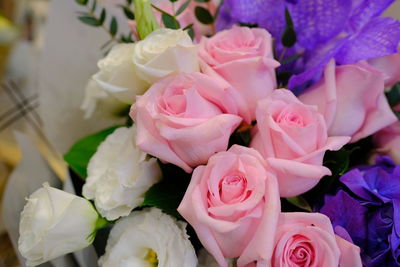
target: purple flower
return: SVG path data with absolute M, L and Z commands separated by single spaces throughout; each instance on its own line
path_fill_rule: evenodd
M 319 211 L 328 216 L 331 220 L 337 234 L 347 239 L 350 237 L 354 243 L 360 247 L 362 251 L 363 264 L 368 267 L 393 266 L 400 266 L 400 165 L 396 166 L 390 158 L 386 157 L 378 157 L 374 166 L 362 166 L 352 170 L 343 175 L 339 180 L 350 190 L 350 194 L 341 189 L 333 196 L 326 196 L 324 205 Z
M 302 0 L 225 0 L 222 4 L 217 22 L 217 29 L 221 30 L 239 22 L 243 23 L 254 24 L 267 29 L 279 43 L 279 41 L 285 28 L 285 7 L 289 10 L 292 17 L 297 35 L 297 46 L 289 49 L 288 55 L 299 53 L 303 55 L 300 64 L 293 64 L 294 68 L 289 71 L 294 73 L 289 82 L 289 87 L 300 94 L 302 88 L 318 80 L 321 76 L 324 67 L 330 59 L 334 58 L 338 64 L 350 64 L 361 60 L 383 56 L 397 52 L 397 46 L 400 41 L 400 22 L 390 18 L 379 17 L 385 9 L 395 1 L 393 0 Z M 283 48 L 278 42 L 277 47 L 277 57 L 283 52 Z M 284 67 L 280 69 L 287 71 Z

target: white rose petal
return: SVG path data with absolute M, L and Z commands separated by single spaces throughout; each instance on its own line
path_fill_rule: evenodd
M 141 266 L 176 267 L 180 266 L 189 267 L 195 267 L 197 264 L 197 258 L 193 247 L 189 240 L 185 229 L 186 223 L 180 222 L 170 216 L 163 213 L 158 209 L 152 208 L 134 212 L 129 216 L 118 221 L 111 231 L 107 244 L 105 255 L 100 258 L 99 263 L 100 267 L 116 267 Z
M 20 226 L 19 230 L 20 236 L 18 242 L 18 248 L 22 256 L 27 259 L 26 265 L 30 266 L 35 266 L 60 256 L 71 252 L 80 250 L 88 246 L 93 240 L 92 234 L 95 228 L 98 215 L 90 202 L 85 199 L 52 187 L 45 183 L 44 187 L 37 190 L 30 196 L 21 214 Z
M 94 199 L 96 207 L 101 215 L 109 220 L 115 220 L 122 216 L 127 216 L 133 209 L 141 204 L 144 199 L 144 195 L 151 186 L 159 181 L 161 176 L 161 170 L 155 158 L 148 158 L 147 154 L 138 149 L 135 145 L 136 133 L 136 126 L 134 125 L 130 128 L 123 127 L 117 129 L 105 139 L 105 141 L 100 145 L 88 164 L 88 176 L 85 184 L 83 188 L 83 195 L 88 199 Z
M 179 30 L 165 29 L 160 29 L 153 32 L 143 40 L 138 42 L 134 47 L 133 62 L 136 68 L 137 74 L 143 79 L 152 84 L 153 83 L 171 74 L 183 72 L 199 72 L 199 64 L 197 54 L 197 46 L 193 44 L 191 39 L 187 32 L 180 29 Z
M 135 100 L 135 96 L 143 94 L 147 90 L 150 85 L 138 77 L 131 59 L 135 48 L 135 44 L 119 44 L 114 46 L 106 57 L 98 62 L 99 72 L 94 75 L 93 79 L 99 84 L 101 88 L 121 101 L 128 104 L 132 104 Z
M 100 88 L 97 83 L 97 82 L 92 79 L 90 79 L 85 89 L 85 97 L 83 102 L 81 106 L 81 108 L 85 113 L 84 118 L 87 119 L 91 117 L 96 108 L 98 101 L 109 97 L 107 93 Z

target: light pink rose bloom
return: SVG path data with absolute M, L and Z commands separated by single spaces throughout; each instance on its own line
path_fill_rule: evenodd
M 391 87 L 400 81 L 400 52 L 386 56 L 372 59 L 368 60 L 368 63 L 378 70 L 382 72 L 383 72 L 385 81 L 385 87 Z
M 351 142 L 355 142 L 374 133 L 383 128 L 393 123 L 397 120 L 390 107 L 386 99 L 384 92 L 384 79 L 383 74 L 365 63 L 360 63 L 340 66 L 336 67 L 333 60 L 328 63 L 324 73 L 324 78 L 298 98 L 304 103 L 318 106 L 318 110 L 324 115 L 328 128 L 329 135 L 333 135 L 352 136 Z
M 377 147 L 377 153 L 384 154 L 389 156 L 398 164 L 400 164 L 400 121 L 396 121 L 395 123 L 381 130 L 374 135 L 374 142 Z
M 331 175 L 331 171 L 322 165 L 324 154 L 326 150 L 338 150 L 351 139 L 348 137 L 328 137 L 325 121 L 322 115 L 317 111 L 316 107 L 303 104 L 289 90 L 283 89 L 277 89 L 268 97 L 259 101 L 256 112 L 257 124 L 252 134 L 253 136 L 250 146 L 258 150 L 266 159 L 268 163 L 277 173 L 280 195 L 282 197 L 292 197 L 303 193 L 309 190 L 316 185 L 323 176 L 327 175 Z
M 199 41 L 202 36 L 212 35 L 214 33 L 212 25 L 203 24 L 196 18 L 195 13 L 195 8 L 198 6 L 205 8 L 213 14 L 216 12 L 217 6 L 214 0 L 212 0 L 206 3 L 200 3 L 193 0 L 189 4 L 183 12 L 179 14 L 176 18 L 180 24 L 181 28 L 185 28 L 187 26 L 191 24 L 195 34 L 195 41 Z M 162 10 L 170 14 L 174 14 L 186 1 L 187 0 L 177 0 L 174 4 L 168 0 L 159 0 L 157 1 L 153 1 L 153 4 Z M 153 13 L 160 25 L 163 25 L 162 19 L 161 12 L 154 9 Z M 136 23 L 134 20 L 130 20 L 128 23 L 133 33 L 137 38 Z
M 200 73 L 192 73 L 188 74 L 181 74 L 163 79 L 155 84 L 142 96 L 138 96 L 136 103 L 132 106 L 130 115 L 137 125 L 137 136 L 136 145 L 143 151 L 158 158 L 163 161 L 177 165 L 189 173 L 193 167 L 207 163 L 208 158 L 216 152 L 225 151 L 231 134 L 240 123 L 242 119 L 236 115 L 237 109 L 232 97 L 219 81 Z
M 239 27 L 235 26 L 229 30 L 222 31 L 210 38 L 202 38 L 199 49 L 200 65 L 203 72 L 210 76 L 222 78 L 232 86 L 237 94 L 237 100 L 239 104 L 239 113 L 244 119 L 248 123 L 254 120 L 257 101 L 269 95 L 276 87 L 275 67 L 281 66 L 278 61 L 274 60 L 272 46 L 272 37 L 266 30 L 258 28 Z
M 275 243 L 271 267 L 290 267 L 294 266 L 311 267 L 362 267 L 359 247 L 349 242 L 334 234 L 333 228 L 328 217 L 322 214 L 316 213 L 304 213 L 293 212 L 289 213 L 281 213 L 279 219 L 275 237 Z M 268 266 L 262 264 L 262 262 L 257 262 L 259 266 Z
M 204 246 L 214 257 L 220 266 L 227 267 L 226 258 L 238 258 L 238 266 L 244 266 L 254 259 L 260 259 L 271 260 L 273 245 L 273 239 L 280 209 L 280 202 L 277 183 L 275 175 L 269 171 L 263 158 L 255 149 L 235 145 L 225 152 L 220 152 L 212 156 L 206 166 L 199 166 L 194 170 L 191 181 L 184 197 L 178 209 L 179 213 L 193 226 L 200 240 Z

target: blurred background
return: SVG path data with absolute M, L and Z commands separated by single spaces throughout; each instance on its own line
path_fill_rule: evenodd
M 0 0 L 0 209 L 8 206 L 1 203 L 25 194 L 16 184 L 11 186 L 7 196 L 3 197 L 10 175 L 21 162 L 36 164 L 32 157 L 40 157 L 48 169 L 48 172 L 37 172 L 27 167 L 18 171 L 25 180 L 20 180 L 21 187 L 29 184 L 38 187 L 37 176 L 41 176 L 41 180 L 57 179 L 61 181 L 65 178 L 66 170 L 61 157 L 77 139 L 115 123 L 115 118 L 110 117 L 110 112 L 105 112 L 100 108 L 89 120 L 85 120 L 80 106 L 84 95 L 84 89 L 90 76 L 96 72 L 96 61 L 102 57 L 100 47 L 107 39 L 106 33 L 82 24 L 75 17 L 80 8 L 73 0 Z M 11 210 L 0 210 L 0 267 L 24 266 L 18 260 L 18 255 L 12 247 L 16 247 L 19 213 L 14 218 Z M 400 19 L 400 0 L 397 1 L 385 15 Z M 109 5 L 117 4 L 119 0 L 101 0 L 100 4 Z M 123 21 L 119 21 L 122 29 L 128 28 Z M 21 153 L 21 149 L 25 152 L 34 149 L 36 153 Z M 32 156 L 23 158 L 23 154 Z M 13 204 L 21 206 L 22 202 Z M 115 11 L 117 19 L 119 14 Z

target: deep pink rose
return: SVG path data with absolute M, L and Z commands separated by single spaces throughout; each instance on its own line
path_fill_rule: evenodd
M 290 197 L 298 195 L 307 191 L 316 185 L 323 176 L 331 174 L 330 170 L 322 165 L 324 154 L 326 150 L 338 150 L 349 141 L 350 137 L 328 137 L 325 121 L 322 115 L 317 111 L 316 107 L 303 104 L 289 90 L 283 89 L 279 89 L 272 92 L 270 96 L 258 102 L 256 113 L 257 125 L 253 132 L 253 138 L 250 146 L 258 150 L 266 159 L 268 163 L 277 173 L 280 195 L 282 197 Z
M 271 267 L 339 267 L 362 267 L 359 247 L 335 235 L 330 221 L 328 217 L 322 214 L 316 213 L 302 213 L 293 212 L 289 213 L 281 213 L 279 219 L 275 237 L 275 243 Z M 259 266 L 269 266 L 258 261 Z
M 400 121 L 396 121 L 395 123 L 381 130 L 374 135 L 374 142 L 377 148 L 378 153 L 387 155 L 391 157 L 397 164 L 400 164 Z
M 267 96 L 276 88 L 275 69 L 281 64 L 273 59 L 272 42 L 272 37 L 266 30 L 257 28 L 239 27 L 236 26 L 229 30 L 222 31 L 210 38 L 205 37 L 201 39 L 199 51 L 200 65 L 203 72 L 208 75 L 222 78 L 231 85 L 237 94 L 237 100 L 239 104 L 239 113 L 248 124 L 255 118 L 255 108 L 258 100 Z
M 396 121 L 396 117 L 391 110 L 384 93 L 384 78 L 383 74 L 365 63 L 360 63 L 340 66 L 336 67 L 333 59 L 327 66 L 324 73 L 324 78 L 318 83 L 303 94 L 298 98 L 304 103 L 318 106 L 318 110 L 323 114 L 327 123 L 329 135 L 333 135 L 352 136 L 351 142 L 355 142 L 374 133 Z
M 206 163 L 210 156 L 217 152 L 226 150 L 230 135 L 241 122 L 241 118 L 236 115 L 237 109 L 232 97 L 219 81 L 200 73 L 193 73 L 189 74 L 182 74 L 166 78 L 156 83 L 142 96 L 137 96 L 137 101 L 132 107 L 130 115 L 137 125 L 137 145 L 141 150 L 158 158 L 163 161 L 177 165 L 187 172 L 191 172 L 193 167 Z
M 386 56 L 368 60 L 368 63 L 380 71 L 383 72 L 385 81 L 385 87 L 390 87 L 400 81 L 400 52 Z
M 280 209 L 280 203 L 277 182 L 274 174 L 268 171 L 265 161 L 257 151 L 250 148 L 235 145 L 225 152 L 220 152 L 210 158 L 207 165 L 197 167 L 194 171 L 187 191 L 178 209 L 179 213 L 193 226 L 200 240 L 204 246 L 215 258 L 222 267 L 228 266 L 225 258 L 238 258 L 238 266 L 244 266 L 251 260 L 262 258 L 270 260 L 272 255 L 273 239 Z

